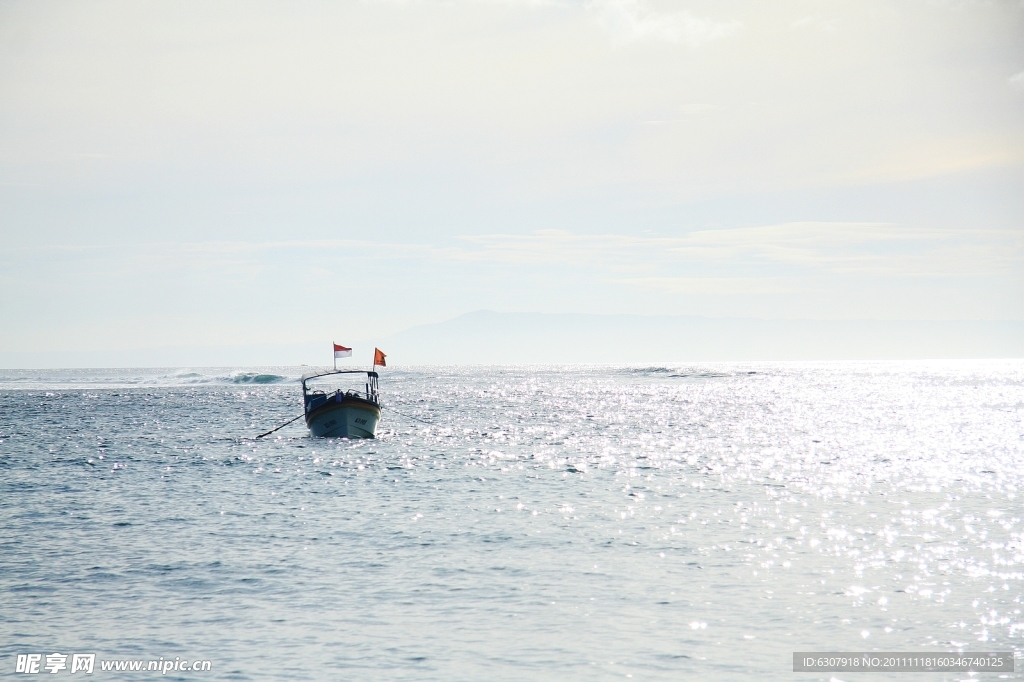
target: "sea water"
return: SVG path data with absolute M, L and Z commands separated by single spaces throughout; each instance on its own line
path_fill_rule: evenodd
M 0 371 L 0 667 L 13 676 L 18 654 L 96 653 L 96 679 L 373 680 L 679 680 L 850 679 L 851 674 L 793 674 L 793 651 L 1020 651 L 1024 648 L 1024 361 L 987 362 L 714 364 L 623 367 L 481 367 L 381 369 L 383 415 L 376 440 L 313 439 L 300 420 L 259 441 L 253 437 L 300 413 L 300 368 Z M 99 660 L 210 660 L 206 672 L 103 673 Z M 914 680 L 967 679 L 967 673 L 928 673 Z

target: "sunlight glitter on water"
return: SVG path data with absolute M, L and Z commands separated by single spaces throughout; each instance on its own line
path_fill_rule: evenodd
M 315 678 L 326 668 L 391 679 L 600 678 L 678 679 L 679 673 L 746 679 L 786 676 L 796 650 L 1021 649 L 1024 541 L 1019 491 L 1024 470 L 1024 362 L 711 365 L 643 368 L 459 368 L 392 371 L 382 379 L 386 413 L 377 441 L 312 440 L 297 423 L 264 442 L 243 439 L 291 416 L 298 402 L 295 385 L 232 382 L 244 371 L 213 373 L 220 381 L 161 379 L 140 388 L 97 388 L 88 375 L 27 390 L 0 378 L 3 413 L 0 450 L 5 471 L 5 526 L 13 531 L 1 562 L 0 586 L 15 597 L 0 626 L 11 651 L 31 645 L 92 646 L 114 656 L 161 646 L 218 661 L 237 678 Z M 89 613 L 89 628 L 60 618 L 68 607 Z M 243 373 L 291 377 L 295 368 L 258 368 Z

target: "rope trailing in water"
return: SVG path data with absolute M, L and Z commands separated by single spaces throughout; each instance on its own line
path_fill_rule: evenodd
M 304 416 L 304 414 L 301 414 L 290 420 L 271 430 L 261 434 L 255 437 L 255 439 L 258 439 L 268 435 L 290 424 Z

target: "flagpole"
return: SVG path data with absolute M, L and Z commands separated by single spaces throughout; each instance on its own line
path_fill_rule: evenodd
M 334 350 L 334 344 L 332 341 L 332 349 L 333 363 L 334 363 L 333 368 L 336 372 L 336 358 L 337 360 L 336 354 Z

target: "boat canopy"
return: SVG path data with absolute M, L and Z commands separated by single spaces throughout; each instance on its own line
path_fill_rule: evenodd
M 340 374 L 365 374 L 369 377 L 375 377 L 379 375 L 374 371 L 362 370 L 343 370 L 326 369 L 310 372 L 302 375 L 300 380 L 304 383 L 308 380 L 325 376 Z

